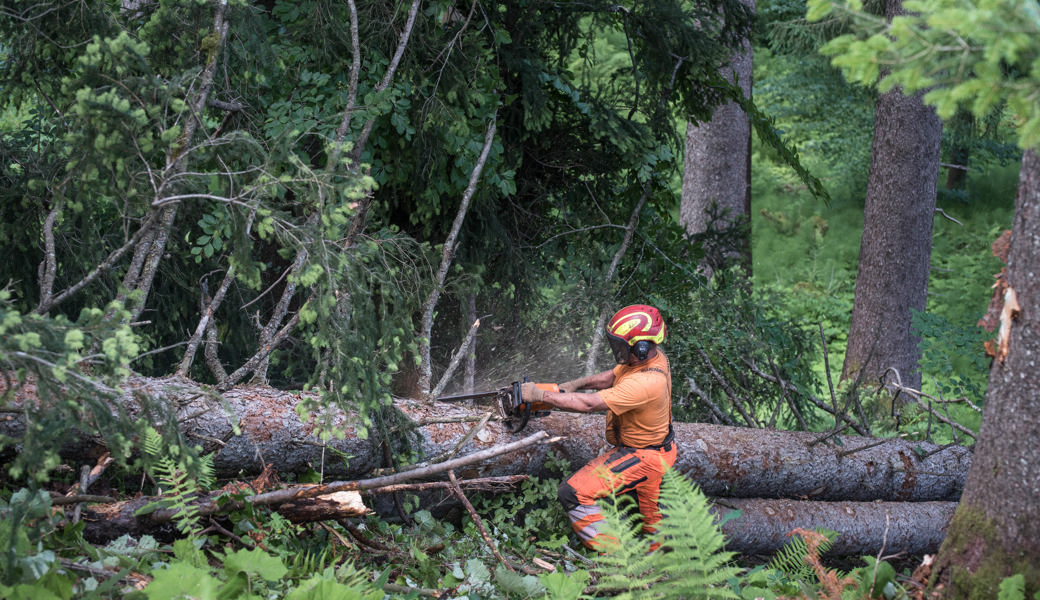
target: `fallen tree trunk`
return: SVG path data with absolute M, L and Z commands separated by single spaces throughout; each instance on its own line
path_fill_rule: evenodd
M 698 483 L 707 495 L 719 496 L 851 501 L 952 501 L 959 497 L 971 459 L 970 450 L 961 446 L 941 447 L 925 442 L 844 436 L 720 426 L 700 423 L 675 423 L 676 441 L 680 450 L 676 468 Z M 280 473 L 319 470 L 327 479 L 360 480 L 382 466 L 382 452 L 371 439 L 360 439 L 355 433 L 352 415 L 321 415 L 346 433 L 344 439 L 321 442 L 314 421 L 304 422 L 295 411 L 303 395 L 267 387 L 243 386 L 219 395 L 189 380 L 135 378 L 127 382 L 124 402 L 133 403 L 135 394 L 149 394 L 177 407 L 183 433 L 212 453 L 219 476 L 259 473 L 268 462 Z M 460 477 L 469 478 L 516 474 L 546 475 L 545 463 L 550 450 L 576 468 L 597 455 L 603 447 L 604 416 L 556 412 L 542 419 L 533 419 L 524 434 L 511 434 L 495 421 L 487 424 L 460 448 L 455 447 L 474 425 L 459 420 L 477 416 L 488 407 L 400 400 L 395 405 L 418 424 L 424 456 L 450 455 L 454 451 L 470 453 L 509 442 L 539 430 L 563 438 L 547 446 L 538 446 L 499 456 L 456 472 Z M 18 418 L 0 422 L 0 434 L 19 437 Z M 81 459 L 87 455 L 80 446 L 74 454 Z M 346 455 L 349 460 L 332 460 L 335 455 Z
M 740 515 L 724 523 L 721 528 L 727 540 L 727 549 L 743 554 L 772 555 L 790 540 L 789 533 L 796 528 L 810 530 L 820 528 L 840 533 L 826 556 L 852 556 L 902 553 L 913 556 L 936 552 L 944 539 L 950 521 L 957 506 L 957 502 L 829 502 L 770 499 L 725 498 L 716 500 L 714 510 L 721 518 L 740 510 Z
M 772 499 L 715 498 L 714 512 L 724 520 L 722 527 L 729 549 L 747 555 L 772 555 L 784 545 L 794 528 L 831 530 L 840 533 L 828 553 L 832 556 L 855 556 L 880 552 L 916 555 L 935 552 L 942 541 L 956 506 L 955 502 L 831 502 Z M 357 489 L 388 493 L 405 490 L 426 491 L 437 488 L 464 498 L 461 489 L 500 489 L 519 482 L 523 477 L 403 484 L 408 477 L 422 477 L 421 469 L 407 473 L 359 481 L 297 486 L 264 491 L 273 481 L 269 471 L 247 486 L 243 484 L 226 486 L 223 490 L 207 493 L 191 502 L 191 513 L 204 525 L 208 518 L 243 505 L 238 501 L 218 503 L 216 497 L 224 493 L 252 489 L 262 492 L 245 498 L 245 502 L 260 506 L 269 506 L 294 523 L 330 520 L 339 522 L 346 518 L 363 516 L 369 513 Z M 126 501 L 97 505 L 84 510 L 84 538 L 95 543 L 105 543 L 126 534 L 137 536 L 147 533 L 160 538 L 172 538 L 178 535 L 173 524 L 177 516 L 189 514 L 183 509 L 162 509 L 140 514 L 141 509 L 164 499 L 144 497 Z M 451 461 L 461 463 L 478 459 L 490 452 L 484 451 Z M 547 437 L 543 434 L 529 435 L 529 445 Z M 562 530 L 567 526 L 562 522 L 554 525 Z M 515 443 L 501 448 L 518 447 Z

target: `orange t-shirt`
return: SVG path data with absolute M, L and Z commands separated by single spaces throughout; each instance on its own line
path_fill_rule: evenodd
M 669 361 L 659 347 L 657 354 L 646 362 L 637 366 L 619 365 L 614 368 L 615 381 L 612 387 L 599 392 L 608 408 L 606 423 L 606 438 L 609 443 L 620 446 L 639 448 L 662 444 L 668 432 L 671 418 L 671 379 Z

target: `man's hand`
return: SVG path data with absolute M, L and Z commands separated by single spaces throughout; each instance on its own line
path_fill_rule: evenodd
M 537 387 L 536 383 L 530 382 L 521 384 L 521 401 L 532 403 L 542 401 L 544 396 L 545 391 Z
M 560 384 L 560 388 L 561 392 L 570 393 L 576 392 L 586 387 L 588 382 L 589 377 L 582 377 L 577 379 Z

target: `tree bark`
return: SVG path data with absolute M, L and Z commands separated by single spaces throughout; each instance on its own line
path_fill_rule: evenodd
M 721 426 L 702 423 L 674 423 L 679 456 L 675 467 L 700 485 L 707 495 L 718 496 L 854 501 L 905 501 L 956 500 L 960 495 L 972 454 L 963 446 L 940 447 L 926 442 L 845 436 L 823 434 Z M 317 470 L 328 479 L 361 479 L 381 466 L 381 455 L 370 440 L 356 437 L 353 415 L 313 415 L 309 422 L 302 421 L 295 410 L 304 395 L 260 386 L 240 386 L 220 395 L 186 379 L 174 378 L 154 379 L 136 378 L 126 383 L 123 403 L 136 406 L 135 394 L 148 394 L 176 408 L 183 433 L 213 454 L 218 475 L 238 477 L 242 473 L 260 473 L 266 463 L 281 473 Z M 456 420 L 478 415 L 488 407 L 400 399 L 395 405 L 417 423 L 424 456 L 466 454 L 506 443 L 541 430 L 562 440 L 455 471 L 464 478 L 517 474 L 546 475 L 545 463 L 550 449 L 576 469 L 597 455 L 604 446 L 604 415 L 555 412 L 532 421 L 520 436 L 507 433 L 499 423 L 490 422 L 459 449 L 454 447 L 474 425 Z M 325 420 L 344 431 L 345 438 L 322 443 L 317 424 Z M 25 425 L 17 418 L 0 422 L 0 434 L 20 438 Z M 81 443 L 69 445 L 67 456 L 82 458 L 93 454 L 86 448 L 93 440 L 81 438 Z M 15 403 L 41 401 L 23 396 L 16 397 Z M 237 421 L 241 435 L 233 430 Z
M 1035 450 L 1040 438 L 1040 384 L 1036 364 L 1040 351 L 1040 227 L 1040 154 L 1032 150 L 1025 152 L 1021 170 L 1007 271 L 1007 282 L 1019 306 L 1018 314 L 1006 313 L 1009 329 L 1006 358 L 995 358 L 992 364 L 975 460 L 968 474 L 962 501 L 954 517 L 949 534 L 940 551 L 936 567 L 937 580 L 947 598 L 997 598 L 1002 578 L 1021 573 L 1025 578 L 1025 597 L 1031 598 L 1040 591 L 1040 479 L 1040 454 Z
M 795 528 L 812 529 L 820 528 L 840 532 L 826 556 L 858 556 L 882 552 L 889 555 L 901 552 L 911 556 L 933 553 L 940 547 L 957 504 L 953 502 L 825 502 L 778 499 L 725 499 L 717 502 L 714 511 L 722 517 L 739 510 L 740 515 L 724 523 L 721 528 L 727 540 L 727 549 L 744 554 L 774 554 L 790 539 L 788 534 Z
M 923 104 L 922 94 L 907 97 L 897 88 L 879 96 L 876 108 L 874 135 L 854 300 L 842 378 L 857 380 L 873 387 L 880 387 L 881 376 L 891 367 L 899 372 L 903 386 L 921 389 L 919 338 L 911 329 L 912 310 L 925 311 L 940 154 L 941 123 L 933 108 Z M 887 12 L 889 18 L 902 13 L 901 0 L 889 0 Z
M 687 123 L 680 215 L 680 222 L 688 234 L 692 236 L 705 233 L 711 224 L 709 213 L 714 202 L 721 211 L 722 219 L 713 225 L 718 232 L 750 218 L 751 206 L 750 164 L 751 160 L 751 132 L 748 116 L 736 102 L 729 102 L 716 109 L 709 123 Z M 724 71 L 723 76 L 732 83 L 738 84 L 746 97 L 751 98 L 753 73 L 753 53 L 750 42 L 746 40 L 741 49 L 732 56 L 730 65 Z M 738 260 L 750 278 L 751 272 L 750 234 L 740 241 L 739 256 L 727 255 L 711 258 L 713 253 L 709 252 L 709 258 L 701 266 L 708 277 L 724 262 Z M 754 12 L 755 0 L 743 1 Z

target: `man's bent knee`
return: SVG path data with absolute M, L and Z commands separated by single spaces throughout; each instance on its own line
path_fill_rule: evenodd
M 570 511 L 577 507 L 580 503 L 578 499 L 576 489 L 565 480 L 558 488 L 558 498 L 566 511 Z

